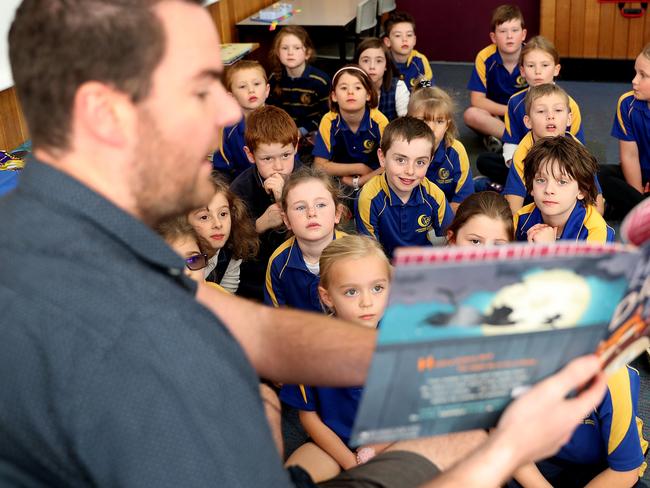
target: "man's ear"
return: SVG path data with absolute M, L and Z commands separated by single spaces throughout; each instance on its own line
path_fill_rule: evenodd
M 129 134 L 135 133 L 137 116 L 137 109 L 129 95 L 119 91 L 103 83 L 92 81 L 81 84 L 75 95 L 73 112 L 74 116 L 74 124 L 79 128 L 83 128 L 84 132 L 110 146 L 121 146 L 129 143 Z
M 255 160 L 254 155 L 247 146 L 244 146 L 244 151 L 246 155 L 248 160 L 251 164 L 255 164 Z

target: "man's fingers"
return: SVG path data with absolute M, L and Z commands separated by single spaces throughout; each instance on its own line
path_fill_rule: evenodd
M 571 361 L 562 369 L 552 377 L 545 380 L 542 384 L 547 384 L 551 383 L 562 389 L 562 394 L 566 395 L 571 391 L 581 386 L 596 375 L 601 369 L 601 363 L 597 356 L 593 355 L 587 355 L 575 359 Z M 557 381 L 551 381 L 553 377 Z

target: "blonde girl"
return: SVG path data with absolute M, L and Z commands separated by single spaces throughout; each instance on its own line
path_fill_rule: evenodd
M 427 178 L 438 186 L 445 194 L 446 198 L 454 212 L 465 198 L 474 192 L 472 173 L 467 153 L 462 143 L 457 139 L 458 133 L 453 114 L 455 109 L 454 103 L 450 96 L 443 90 L 437 87 L 431 87 L 427 81 L 423 80 L 420 87 L 414 90 L 409 102 L 408 114 L 426 122 L 434 133 L 435 139 L 434 155 L 427 171 Z
M 267 103 L 282 108 L 291 115 L 303 136 L 316 131 L 321 118 L 328 110 L 328 99 L 330 88 L 330 79 L 327 74 L 309 64 L 315 57 L 315 51 L 311 40 L 306 30 L 300 26 L 289 25 L 282 28 L 276 35 L 273 41 L 269 58 L 272 71 L 269 81 L 271 89 Z
M 219 284 L 225 289 L 234 294 L 238 289 L 240 280 L 240 267 L 242 260 L 255 258 L 259 249 L 259 238 L 249 217 L 244 202 L 229 189 L 227 184 L 220 175 L 213 173 L 212 180 L 215 189 L 215 193 L 208 205 L 191 211 L 188 215 L 188 221 L 199 236 L 202 251 L 208 255 L 209 260 L 204 272 L 204 276 L 207 281 Z
M 374 175 L 380 173 L 377 151 L 384 129 L 388 123 L 386 117 L 377 110 L 377 94 L 367 73 L 357 65 L 348 65 L 335 72 L 330 95 L 330 111 L 322 118 L 316 138 L 313 153 L 315 166 L 331 176 L 339 177 L 341 182 L 357 190 Z
M 354 61 L 367 72 L 372 82 L 373 88 L 378 96 L 378 109 L 390 121 L 400 116 L 406 116 L 410 93 L 404 81 L 400 80 L 392 61 L 388 49 L 380 38 L 365 38 L 358 46 Z
M 309 167 L 303 167 L 292 174 L 284 184 L 281 203 L 283 220 L 288 230 L 292 232 L 293 236 L 280 245 L 270 257 L 267 269 L 265 287 L 265 303 L 275 306 L 285 305 L 306 310 L 322 311 L 317 288 L 320 276 L 319 261 L 322 252 L 329 243 L 346 234 L 335 229 L 341 218 L 337 185 L 325 174 Z
M 376 328 L 386 308 L 391 278 L 391 267 L 385 254 L 376 240 L 363 236 L 345 236 L 330 243 L 324 250 L 320 258 L 321 279 L 318 289 L 319 296 L 326 311 L 351 323 L 366 327 Z M 385 446 L 361 449 L 358 453 L 347 446 L 360 398 L 362 388 L 335 388 L 309 387 L 302 385 L 284 385 L 281 391 L 280 400 L 299 410 L 299 418 L 311 440 L 298 448 L 286 461 L 287 466 L 297 464 L 307 470 L 316 482 L 335 476 L 342 469 L 349 469 L 368 458 L 364 454 L 370 450 L 379 451 Z
M 504 197 L 496 192 L 486 191 L 470 195 L 458 208 L 454 219 L 447 230 L 447 240 L 449 245 L 475 246 L 484 245 L 496 245 L 505 244 L 514 240 L 514 229 L 512 213 L 508 204 Z

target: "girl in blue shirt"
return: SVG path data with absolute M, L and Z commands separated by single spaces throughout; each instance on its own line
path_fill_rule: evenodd
M 462 201 L 474 192 L 473 178 L 467 153 L 463 145 L 457 138 L 458 132 L 454 119 L 454 103 L 450 96 L 442 89 L 430 86 L 430 82 L 425 80 L 414 90 L 409 103 L 408 114 L 426 122 L 434 133 L 435 141 L 434 155 L 427 171 L 427 178 L 438 186 L 443 191 L 454 213 Z
M 280 245 L 271 256 L 267 268 L 264 295 L 265 303 L 278 307 L 283 305 L 301 309 L 320 312 L 322 310 L 318 293 L 319 274 L 319 261 L 322 251 L 329 243 L 345 234 L 335 229 L 341 218 L 341 209 L 338 202 L 338 190 L 333 180 L 321 172 L 308 167 L 303 167 L 290 175 L 284 186 L 281 201 L 283 221 L 293 236 Z
M 339 474 L 341 469 L 349 469 L 365 461 L 385 446 L 365 447 L 356 452 L 347 446 L 361 395 L 362 387 L 342 388 L 311 387 L 302 385 L 284 385 L 280 393 L 281 400 L 289 405 L 298 409 L 301 421 L 311 440 L 297 449 L 286 462 L 287 466 L 296 464 L 308 471 L 315 483 Z M 321 279 L 318 291 L 324 308 L 330 313 L 351 323 L 367 327 L 376 328 L 387 304 L 391 275 L 391 265 L 376 240 L 362 236 L 345 236 L 330 243 L 320 256 Z
M 390 121 L 400 116 L 406 115 L 410 96 L 410 92 L 403 80 L 400 79 L 393 64 L 387 46 L 378 38 L 366 38 L 359 45 L 356 52 L 355 61 L 369 76 L 373 84 L 373 88 L 378 95 L 378 109 Z
M 330 96 L 330 111 L 322 118 L 316 138 L 313 153 L 315 166 L 331 176 L 339 177 L 341 182 L 357 190 L 367 181 L 380 171 L 377 153 L 383 131 L 388 123 L 386 117 L 377 110 L 377 94 L 373 88 L 371 80 L 363 69 L 355 65 L 347 65 L 334 74 Z

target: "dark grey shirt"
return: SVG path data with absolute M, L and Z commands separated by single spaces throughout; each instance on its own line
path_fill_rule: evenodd
M 291 486 L 277 454 L 259 398 L 257 377 L 236 341 L 218 320 L 194 300 L 195 287 L 182 273 L 182 260 L 150 229 L 70 177 L 34 160 L 28 163 L 17 190 L 0 200 L 0 485 L 41 486 L 234 487 Z

